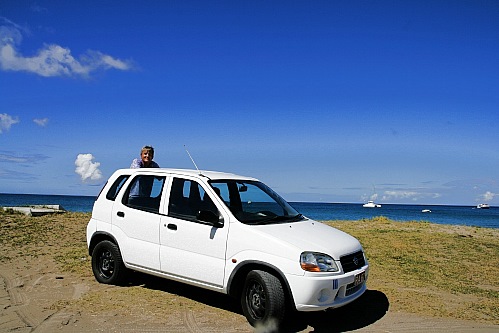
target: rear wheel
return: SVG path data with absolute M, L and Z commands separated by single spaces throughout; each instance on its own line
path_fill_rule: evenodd
M 241 297 L 241 303 L 243 312 L 249 323 L 253 326 L 259 323 L 265 324 L 269 324 L 273 321 L 275 325 L 279 326 L 282 322 L 284 318 L 286 309 L 284 293 L 281 283 L 277 277 L 267 272 L 258 270 L 253 270 L 247 275 Z
M 126 270 L 121 255 L 120 251 L 117 245 L 109 241 L 105 240 L 98 243 L 95 247 L 92 253 L 92 269 L 95 277 L 98 282 L 106 284 L 120 284 L 123 280 Z

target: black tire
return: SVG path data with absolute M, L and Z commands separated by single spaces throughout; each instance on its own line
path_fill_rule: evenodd
M 123 281 L 126 270 L 120 251 L 117 245 L 109 241 L 105 240 L 98 243 L 95 247 L 92 253 L 92 270 L 97 281 L 104 284 L 111 284 L 118 285 Z
M 260 324 L 276 325 L 276 329 L 281 325 L 284 319 L 286 310 L 285 298 L 283 288 L 281 283 L 277 277 L 267 272 L 258 270 L 253 270 L 247 275 L 241 296 L 241 303 L 243 312 L 249 323 L 253 326 Z

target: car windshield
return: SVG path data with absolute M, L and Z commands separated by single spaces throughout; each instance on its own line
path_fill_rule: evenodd
M 305 218 L 287 203 L 284 199 L 263 183 L 256 181 L 228 180 L 213 180 L 209 182 L 215 191 L 222 199 L 237 219 L 243 223 L 250 224 L 265 224 L 302 221 Z

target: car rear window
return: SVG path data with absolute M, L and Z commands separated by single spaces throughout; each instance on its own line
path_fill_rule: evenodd
M 127 180 L 130 176 L 128 175 L 123 175 L 119 177 L 116 180 L 110 188 L 106 195 L 106 198 L 109 200 L 113 201 L 117 198 L 116 197 L 123 185 Z

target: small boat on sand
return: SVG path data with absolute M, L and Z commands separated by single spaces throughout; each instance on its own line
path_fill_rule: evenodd
M 60 205 L 28 205 L 30 206 L 12 207 L 3 207 L 3 211 L 12 211 L 24 214 L 30 216 L 41 216 L 49 214 L 55 214 L 64 213 L 67 211 Z

